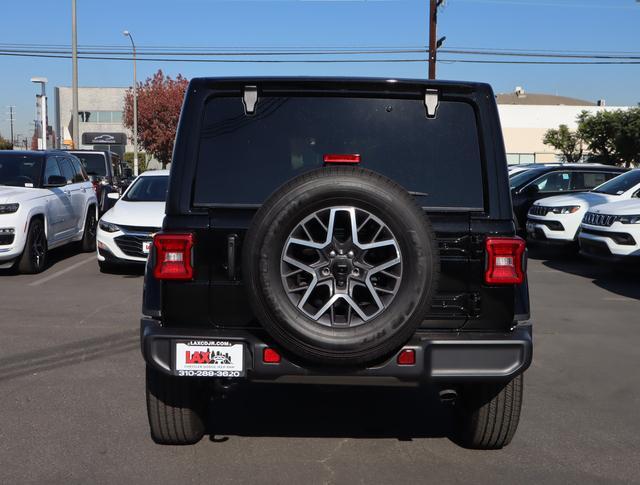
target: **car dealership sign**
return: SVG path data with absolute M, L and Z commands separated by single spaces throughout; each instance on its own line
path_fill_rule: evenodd
M 87 132 L 82 134 L 82 143 L 86 145 L 106 144 L 109 145 L 126 145 L 127 139 L 125 133 L 105 133 Z

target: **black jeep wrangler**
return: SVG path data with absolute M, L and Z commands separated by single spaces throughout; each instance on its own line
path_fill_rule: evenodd
M 525 371 L 533 357 L 524 241 L 516 237 L 504 149 L 494 95 L 488 84 L 410 80 L 313 78 L 200 79 L 190 82 L 179 123 L 163 228 L 155 237 L 146 272 L 141 335 L 142 350 L 147 366 L 147 406 L 152 439 L 161 444 L 193 444 L 203 437 L 212 394 L 242 382 L 397 385 L 428 386 L 455 400 L 458 442 L 471 448 L 490 449 L 504 447 L 513 437 L 519 420 Z

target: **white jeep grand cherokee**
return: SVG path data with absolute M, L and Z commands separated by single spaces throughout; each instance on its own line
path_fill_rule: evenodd
M 82 251 L 95 251 L 96 215 L 97 202 L 93 186 L 79 160 L 71 154 L 60 151 L 0 151 L 0 269 L 15 267 L 22 273 L 38 273 L 45 270 L 48 250 L 75 241 L 80 241 Z

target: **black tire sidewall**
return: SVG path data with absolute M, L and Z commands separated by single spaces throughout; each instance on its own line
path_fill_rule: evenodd
M 257 215 L 247 237 L 249 244 L 245 256 L 245 273 L 254 309 L 267 331 L 285 348 L 306 359 L 325 364 L 357 364 L 374 361 L 394 351 L 408 340 L 424 317 L 436 286 L 439 269 L 432 230 L 425 215 L 406 191 L 393 182 L 377 174 L 360 169 L 334 170 L 319 177 L 311 174 L 280 189 Z M 295 226 L 308 215 L 323 208 L 347 205 L 367 210 L 382 220 L 396 237 L 403 260 L 403 275 L 399 290 L 392 302 L 381 314 L 365 324 L 351 328 L 334 329 L 320 324 L 303 315 L 289 300 L 281 280 L 280 263 L 285 241 Z
M 23 253 L 18 262 L 18 270 L 23 273 L 32 274 L 36 274 L 41 272 L 46 268 L 48 253 L 46 233 L 43 221 L 39 218 L 33 218 L 30 223 Z M 44 235 L 44 252 L 41 263 L 38 267 L 33 260 L 33 240 L 35 228 L 39 224 Z

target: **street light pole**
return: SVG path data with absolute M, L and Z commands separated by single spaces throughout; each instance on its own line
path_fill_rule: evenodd
M 136 177 L 139 173 L 138 148 L 137 111 L 137 79 L 136 56 L 136 47 L 132 36 L 130 32 L 125 30 L 122 34 L 130 39 L 132 45 L 133 57 L 133 121 L 134 155 L 134 174 Z
M 80 145 L 79 142 L 79 123 L 78 90 L 78 69 L 77 46 L 77 32 L 76 9 L 76 0 L 72 0 L 72 136 L 73 148 L 78 149 Z

